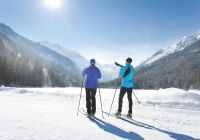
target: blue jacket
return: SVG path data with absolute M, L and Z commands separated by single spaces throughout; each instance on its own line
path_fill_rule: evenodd
M 125 65 L 127 66 L 119 65 L 120 68 L 121 66 L 121 70 L 119 74 L 119 77 L 123 79 L 122 80 L 121 86 L 127 88 L 134 88 L 135 84 L 134 83 L 134 71 L 135 71 L 133 66 L 132 65 L 128 63 L 128 64 Z M 128 75 L 124 77 L 123 77 L 126 71 L 130 66 L 130 71 Z
M 101 77 L 101 73 L 99 69 L 100 68 L 98 68 L 94 65 L 89 66 L 88 68 L 84 69 L 83 73 L 82 71 L 82 76 L 85 76 L 86 77 L 85 84 L 85 88 L 92 89 L 96 89 L 98 85 L 98 79 L 102 78 Z

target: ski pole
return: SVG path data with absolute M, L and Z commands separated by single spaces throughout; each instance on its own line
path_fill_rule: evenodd
M 99 86 L 99 94 L 101 107 L 102 115 L 103 120 L 104 119 L 103 112 L 102 103 L 100 91 L 100 84 Z
M 110 115 L 110 114 L 114 100 L 117 90 L 119 85 L 120 79 L 118 79 L 116 88 L 113 99 L 111 105 L 108 115 L 109 117 Z
M 138 99 L 133 90 L 133 93 L 136 99 L 139 104 L 141 103 Z
M 84 79 L 84 78 L 83 76 L 81 87 L 81 89 L 79 101 L 77 113 L 77 117 L 78 116 L 80 104 L 82 92 L 83 85 Z

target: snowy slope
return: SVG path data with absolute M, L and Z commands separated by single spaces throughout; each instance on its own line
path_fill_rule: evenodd
M 200 103 L 200 91 L 194 90 L 186 91 L 172 88 L 163 90 L 164 89 L 156 90 L 135 90 L 135 93 L 142 102 L 139 106 L 133 96 L 134 103 L 133 110 L 133 121 L 127 120 L 124 118 L 118 119 L 113 117 L 109 117 L 104 114 L 105 119 L 101 118 L 99 98 L 97 93 L 97 112 L 96 116 L 100 119 L 92 121 L 88 119 L 81 113 L 83 107 L 85 110 L 85 96 L 83 92 L 79 116 L 76 116 L 77 107 L 80 93 L 80 88 L 7 88 L 1 87 L 0 92 L 0 139 L 5 140 L 9 139 L 16 140 L 25 140 L 29 139 L 46 140 L 61 140 L 72 139 L 102 140 L 106 139 L 113 140 L 123 139 L 144 140 L 189 140 L 200 139 L 200 111 L 199 107 Z M 114 93 L 114 89 L 102 89 L 101 93 L 104 111 L 108 112 Z M 125 96 L 123 109 L 123 113 L 127 113 L 127 100 Z M 117 98 L 116 96 L 113 106 L 112 113 L 117 109 Z M 183 104 L 183 108 L 179 108 L 182 106 Z
M 77 64 L 80 69 L 81 70 L 85 69 L 84 68 L 89 66 L 89 60 L 88 60 L 80 54 L 76 52 L 69 49 L 67 49 L 63 47 L 58 44 L 51 44 L 51 43 L 47 41 L 43 41 L 39 43 L 41 44 L 56 52 L 57 52 L 62 55 L 68 57 L 66 58 L 70 58 L 75 64 Z M 101 65 L 100 63 L 96 62 L 96 64 L 100 69 L 102 73 L 103 76 L 101 80 L 103 81 L 107 81 L 112 80 L 118 77 L 118 70 L 114 67 L 116 66 L 107 64 Z M 92 55 L 91 57 L 93 57 Z
M 15 32 L 13 29 L 6 25 L 2 23 L 0 23 L 0 34 L 4 35 L 5 36 L 11 40 L 23 49 L 24 49 L 28 52 L 34 53 L 38 56 L 52 63 L 58 67 L 62 68 L 71 73 L 75 76 L 80 76 L 82 71 L 84 68 L 89 66 L 89 61 L 77 52 L 64 48 L 61 46 L 57 44 L 52 44 L 47 41 L 45 41 L 38 43 L 24 37 Z M 107 81 L 112 80 L 118 77 L 118 71 L 115 67 L 114 65 L 101 65 L 101 64 L 97 62 L 97 65 L 101 70 L 103 76 L 102 81 Z
M 199 32 L 195 34 L 190 36 L 186 36 L 181 39 L 180 41 L 164 49 L 159 50 L 159 51 L 142 63 L 143 67 L 145 65 L 149 65 L 154 62 L 164 57 L 169 55 L 183 50 L 187 47 L 188 47 L 199 40 L 200 40 L 200 30 Z
M 78 64 L 79 68 L 83 69 L 85 67 L 89 64 L 89 61 L 82 56 L 76 52 L 62 47 L 58 44 L 51 44 L 51 43 L 47 41 L 44 41 L 40 42 L 41 44 L 49 48 L 50 49 L 51 49 L 59 53 L 64 56 L 68 57 L 69 58 L 77 64 Z
M 25 50 L 27 53 L 28 55 L 29 51 L 31 54 L 29 55 L 35 55 L 36 58 L 38 56 L 46 60 L 50 62 L 48 63 L 53 63 L 55 66 L 60 67 L 64 69 L 68 72 L 73 73 L 71 74 L 77 75 L 78 72 L 79 76 L 81 72 L 77 65 L 71 61 L 72 60 L 68 58 L 63 56 L 56 52 L 49 49 L 41 44 L 28 39 L 22 36 L 17 33 L 12 29 L 8 26 L 4 24 L 0 23 L 0 34 L 2 34 L 14 42 L 18 46 Z

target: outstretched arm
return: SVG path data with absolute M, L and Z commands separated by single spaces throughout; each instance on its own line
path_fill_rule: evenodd
M 119 66 L 121 69 L 125 67 L 124 66 L 120 64 L 119 65 Z
M 120 67 L 122 69 L 124 66 L 116 62 L 115 61 L 115 65 Z

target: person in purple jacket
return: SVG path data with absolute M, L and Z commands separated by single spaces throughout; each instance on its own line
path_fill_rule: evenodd
M 98 79 L 102 78 L 101 77 L 101 73 L 98 67 L 95 66 L 95 59 L 91 59 L 90 61 L 90 65 L 89 67 L 84 69 L 82 73 L 82 76 L 86 77 L 85 83 L 86 97 L 86 105 L 88 116 L 94 116 L 94 115 L 96 111 L 96 99 L 95 97 L 97 89 L 99 82 L 98 84 Z

